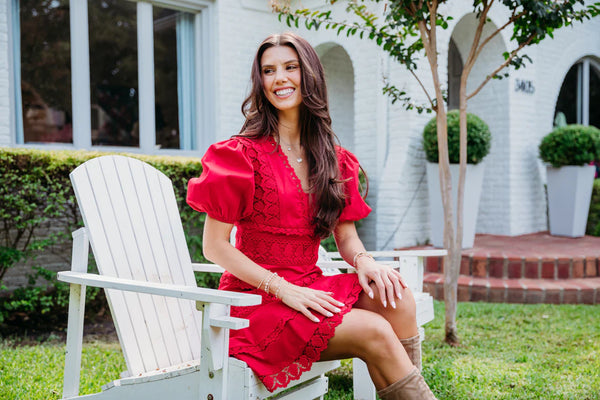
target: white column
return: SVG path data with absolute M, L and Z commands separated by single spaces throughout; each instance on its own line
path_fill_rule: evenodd
M 87 0 L 70 0 L 70 29 L 71 51 L 72 97 L 73 129 L 73 144 L 75 148 L 91 148 L 91 122 L 89 54 L 88 13 Z
M 584 59 L 582 66 L 582 85 L 581 108 L 582 106 L 581 115 L 581 123 L 584 125 L 589 125 L 590 91 L 590 59 Z
M 145 153 L 154 153 L 156 142 L 155 117 L 155 95 L 153 39 L 154 39 L 152 5 L 149 3 L 137 2 L 137 25 L 138 47 L 138 90 L 139 112 L 139 145 L 141 150 Z

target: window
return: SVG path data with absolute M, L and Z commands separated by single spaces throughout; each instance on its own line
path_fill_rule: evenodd
M 21 34 L 15 38 L 20 45 L 15 47 L 15 59 L 20 58 L 21 68 L 15 70 L 16 81 L 20 81 L 19 101 L 20 105 L 17 120 L 17 143 L 72 143 L 73 139 L 71 116 L 71 77 L 69 35 L 69 9 L 67 0 L 40 1 L 36 0 L 23 0 L 14 4 L 15 17 L 12 21 Z
M 210 38 L 209 4 L 201 1 L 182 3 L 178 0 L 155 0 L 151 3 L 122 0 L 89 0 L 85 2 L 62 0 L 11 0 L 15 87 L 16 144 L 50 144 L 83 148 L 127 150 L 151 153 L 164 150 L 203 150 L 214 138 L 203 138 L 202 133 L 213 132 L 211 102 L 202 100 L 212 98 L 214 91 L 210 85 L 211 67 L 208 51 Z
M 566 75 L 561 88 L 555 110 L 555 121 L 565 118 L 567 124 L 575 124 L 592 125 L 600 128 L 600 92 L 600 64 L 591 58 L 585 58 L 572 66 Z

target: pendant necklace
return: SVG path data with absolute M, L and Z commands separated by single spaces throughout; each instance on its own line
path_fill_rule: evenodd
M 301 157 L 297 157 L 296 160 L 298 164 L 299 162 L 299 164 L 303 162 L 303 158 Z M 290 152 L 292 151 L 292 149 L 291 145 L 287 144 L 286 145 L 287 147 L 287 151 Z

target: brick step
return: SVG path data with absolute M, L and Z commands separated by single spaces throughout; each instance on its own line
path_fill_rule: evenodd
M 499 256 L 481 252 L 472 253 L 468 251 L 463 251 L 460 270 L 461 275 L 470 276 L 478 278 L 521 279 L 568 279 L 591 278 L 600 276 L 600 262 L 598 256 L 576 257 L 561 256 L 551 257 L 529 257 Z M 443 273 L 443 257 L 428 257 L 426 260 L 425 271 L 429 273 Z
M 515 279 L 488 277 L 483 278 L 465 275 L 460 275 L 458 281 L 458 301 L 473 301 L 519 303 L 578 304 L 600 304 L 600 277 L 591 277 L 568 279 Z M 443 285 L 444 278 L 442 273 L 429 272 L 424 274 L 424 290 L 435 298 L 442 301 L 444 292 Z

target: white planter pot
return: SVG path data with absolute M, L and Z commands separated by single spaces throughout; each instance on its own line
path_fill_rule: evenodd
M 593 185 L 595 170 L 595 166 L 587 166 L 565 166 L 558 169 L 547 165 L 547 179 L 548 201 L 550 234 L 559 236 L 578 237 L 584 236 L 586 227 Z
M 475 231 L 484 173 L 484 163 L 475 164 L 467 164 L 465 186 L 464 203 L 462 248 L 472 248 L 474 243 Z M 431 237 L 431 243 L 436 247 L 443 247 L 444 215 L 440 189 L 439 169 L 437 163 L 431 163 L 427 162 L 427 172 L 429 199 Z M 452 195 L 453 213 L 456 227 L 457 210 L 456 203 L 458 187 L 459 169 L 459 164 L 450 164 L 450 168 L 452 187 Z

